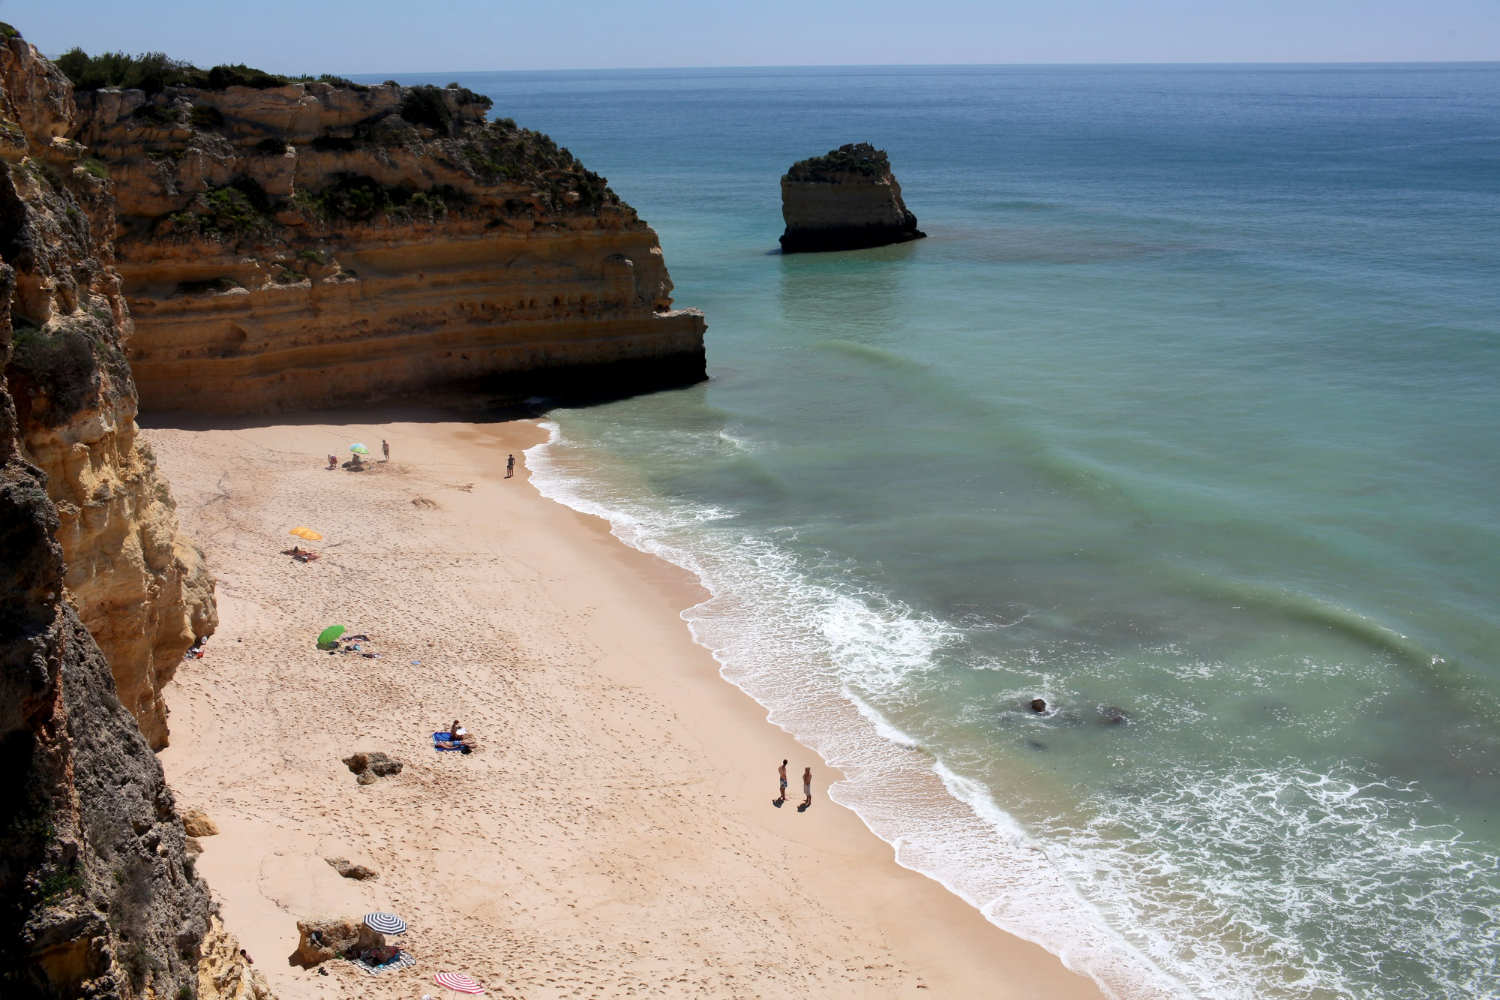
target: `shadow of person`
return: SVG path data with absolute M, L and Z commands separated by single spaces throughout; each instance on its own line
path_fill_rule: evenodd
M 798 805 L 797 810 L 800 814 L 806 811 L 810 808 L 810 803 L 803 803 Z
M 779 798 L 771 801 L 771 804 L 775 807 L 779 809 L 785 804 L 785 798 Z

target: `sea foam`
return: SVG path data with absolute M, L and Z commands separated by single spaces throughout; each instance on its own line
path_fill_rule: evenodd
M 876 835 L 894 846 L 898 862 L 937 881 L 981 911 L 993 923 L 1058 955 L 1069 968 L 1091 976 L 1110 997 L 1155 998 L 1187 997 L 1180 984 L 1106 924 L 1100 913 L 1075 891 L 1047 855 L 978 783 L 959 776 L 884 718 L 860 694 L 890 692 L 912 673 L 930 668 L 939 649 L 958 638 L 955 628 L 873 593 L 843 593 L 810 581 L 794 555 L 769 540 L 743 532 L 690 533 L 694 525 L 732 520 L 732 513 L 684 505 L 651 506 L 611 487 L 570 460 L 560 426 L 548 420 L 549 440 L 526 451 L 533 484 L 548 498 L 607 520 L 617 538 L 696 574 L 712 597 L 682 613 L 696 639 L 714 654 L 723 676 L 768 709 L 768 719 L 797 737 L 847 776 L 828 790 L 831 798 L 855 811 Z

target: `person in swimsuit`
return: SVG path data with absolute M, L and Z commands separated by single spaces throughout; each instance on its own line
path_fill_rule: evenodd
M 778 770 L 780 785 L 780 793 L 776 803 L 779 804 L 784 802 L 786 798 L 786 791 L 788 786 L 787 769 L 788 761 L 784 759 Z
M 508 455 L 507 470 L 505 478 L 513 478 L 515 462 L 514 454 Z
M 806 767 L 802 777 L 805 799 L 801 807 L 805 809 L 810 806 L 812 799 L 811 785 L 812 777 L 810 767 Z
M 382 450 L 384 461 L 388 463 L 389 462 L 390 452 L 388 441 L 382 440 Z

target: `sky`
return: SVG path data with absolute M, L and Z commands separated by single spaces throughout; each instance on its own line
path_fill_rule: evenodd
M 79 45 L 86 51 L 161 51 L 202 66 L 238 61 L 273 72 L 356 74 L 467 71 L 814 65 L 1450 61 L 1500 61 L 1500 0 L 756 0 L 424 0 L 256 0 L 0 0 L 0 16 L 50 56 Z

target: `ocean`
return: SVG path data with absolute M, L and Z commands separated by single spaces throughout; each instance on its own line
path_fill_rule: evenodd
M 1474 998 L 1500 995 L 1500 159 L 1500 64 L 1472 65 L 851 68 L 436 74 L 401 82 L 462 83 L 496 99 L 493 113 L 550 134 L 598 172 L 659 231 L 679 303 L 707 313 L 709 383 L 551 416 L 552 440 L 527 456 L 543 493 L 609 519 L 622 539 L 696 572 L 714 597 L 683 615 L 724 673 L 849 778 L 831 790 L 914 867 L 1125 998 Z M 884 147 L 928 240 L 883 249 L 781 257 L 778 178 L 793 161 L 856 140 Z

